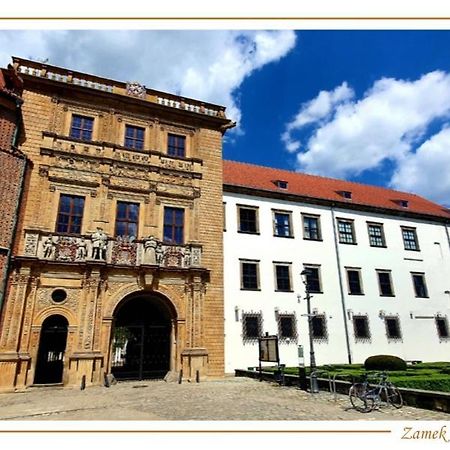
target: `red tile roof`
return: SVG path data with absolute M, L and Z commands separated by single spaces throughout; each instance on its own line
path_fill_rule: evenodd
M 437 216 L 450 219 L 450 210 L 417 195 L 370 185 L 295 172 L 232 161 L 224 161 L 224 185 L 240 187 L 277 193 L 283 193 L 317 199 L 370 207 L 381 208 L 404 212 Z M 276 183 L 277 179 L 288 182 L 288 189 L 280 189 Z M 342 197 L 341 191 L 348 191 L 352 193 L 352 199 L 348 200 Z M 398 202 L 405 199 L 408 203 L 408 208 L 402 207 Z

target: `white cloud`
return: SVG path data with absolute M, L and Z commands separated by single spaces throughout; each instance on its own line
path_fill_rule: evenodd
M 416 192 L 441 204 L 450 205 L 450 178 L 448 175 L 450 171 L 450 128 L 446 127 L 430 138 L 419 147 L 415 153 L 408 154 L 401 162 L 397 168 L 391 180 L 391 186 L 397 189 L 412 192 Z
M 379 80 L 359 99 L 352 99 L 352 90 L 344 82 L 339 88 L 345 88 L 346 94 L 332 101 L 334 91 L 319 94 L 315 99 L 301 106 L 299 113 L 294 120 L 286 125 L 286 132 L 282 138 L 286 145 L 295 141 L 295 133 L 304 131 L 305 125 L 315 124 L 314 130 L 306 139 L 305 149 L 296 148 L 298 165 L 297 169 L 318 174 L 340 177 L 360 174 L 364 171 L 378 167 L 383 161 L 388 160 L 398 163 L 409 156 L 417 142 L 423 136 L 432 121 L 448 119 L 450 111 L 450 74 L 438 70 L 424 75 L 419 79 L 414 81 L 386 78 Z M 311 105 L 324 105 L 311 112 Z M 292 151 L 292 146 L 287 146 L 287 151 Z
M 0 62 L 3 67 L 10 61 L 10 56 L 49 58 L 49 64 L 58 65 L 119 80 L 138 81 L 150 88 L 177 93 L 181 95 L 227 106 L 228 116 L 234 120 L 240 121 L 241 114 L 236 94 L 242 82 L 256 70 L 285 56 L 295 45 L 296 38 L 294 31 L 151 31 L 129 30 L 91 31 L 4 31 L 0 32 Z
M 316 98 L 304 104 L 293 120 L 286 125 L 286 131 L 282 134 L 281 138 L 288 152 L 293 153 L 297 151 L 301 145 L 300 141 L 292 137 L 292 131 L 327 119 L 332 112 L 341 104 L 351 99 L 354 95 L 354 91 L 345 82 L 331 91 L 321 91 Z

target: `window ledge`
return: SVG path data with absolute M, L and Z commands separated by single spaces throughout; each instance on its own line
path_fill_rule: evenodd
M 303 240 L 310 241 L 324 242 L 323 241 L 323 239 L 322 238 L 316 239 L 303 237 Z
M 293 239 L 296 238 L 292 235 L 287 236 L 274 234 L 273 236 L 279 238 L 284 238 Z
M 370 247 L 375 248 L 387 248 L 387 245 L 374 245 L 370 244 Z
M 396 296 L 393 294 L 390 295 L 386 294 L 380 294 L 380 297 L 388 297 L 392 298 Z
M 357 296 L 364 296 L 365 294 L 361 292 L 362 293 L 353 293 L 349 292 L 348 295 Z
M 261 288 L 249 288 L 241 287 L 240 290 L 247 291 L 261 291 Z
M 260 232 L 243 231 L 240 230 L 236 231 L 241 234 L 259 235 L 260 235 Z
M 431 297 L 427 296 L 417 296 L 416 294 L 415 298 L 419 298 L 420 299 L 421 298 L 428 299 Z
M 357 245 L 357 242 L 343 242 L 339 241 L 340 244 L 349 245 Z
M 285 290 L 275 289 L 275 292 L 286 293 L 292 293 L 295 291 L 291 290 Z

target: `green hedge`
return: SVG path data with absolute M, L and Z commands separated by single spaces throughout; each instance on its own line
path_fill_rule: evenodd
M 402 387 L 406 388 L 426 390 L 433 391 L 450 392 L 450 377 L 444 375 L 424 376 L 418 375 L 414 377 L 399 377 L 391 378 L 391 381 L 398 387 Z

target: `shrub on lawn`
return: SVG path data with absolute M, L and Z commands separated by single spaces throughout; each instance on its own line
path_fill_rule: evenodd
M 377 355 L 369 357 L 365 361 L 364 366 L 366 370 L 406 370 L 407 366 L 406 362 L 402 359 L 396 356 L 390 355 Z

